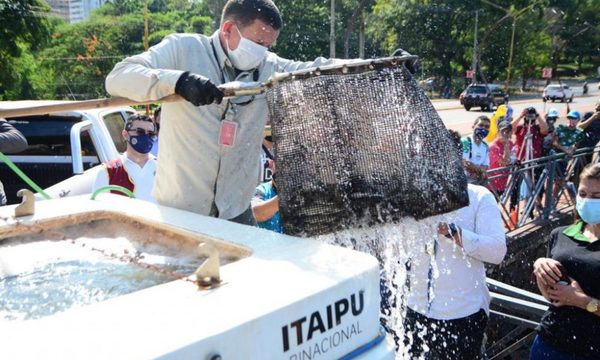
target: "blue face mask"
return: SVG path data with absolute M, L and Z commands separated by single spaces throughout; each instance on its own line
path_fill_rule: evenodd
M 480 137 L 478 138 L 482 139 L 486 138 L 489 133 L 489 130 L 484 128 L 476 128 L 474 131 L 475 136 Z
M 577 195 L 576 204 L 576 208 L 579 215 L 584 222 L 588 224 L 593 225 L 600 224 L 600 199 L 582 198 Z
M 145 135 L 130 136 L 128 141 L 131 146 L 138 152 L 144 154 L 149 153 L 152 148 L 154 141 L 154 137 L 149 136 L 148 134 L 143 134 Z

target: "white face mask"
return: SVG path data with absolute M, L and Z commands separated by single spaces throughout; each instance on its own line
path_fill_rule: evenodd
M 237 48 L 231 51 L 227 38 L 226 41 L 229 58 L 235 68 L 245 71 L 254 69 L 260 64 L 265 57 L 268 49 L 265 47 L 243 37 L 236 24 L 236 29 L 240 37 L 240 41 Z

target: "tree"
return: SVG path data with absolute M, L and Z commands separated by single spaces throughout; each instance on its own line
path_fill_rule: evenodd
M 592 44 L 598 44 L 600 37 L 600 15 L 598 11 L 598 0 L 551 0 L 549 10 L 546 14 L 546 18 L 548 22 L 548 29 L 551 33 L 552 38 L 551 55 L 551 65 L 553 69 L 553 73 L 558 75 L 558 66 L 562 59 L 578 64 L 578 70 L 581 70 L 581 65 L 584 59 L 592 60 L 592 57 L 596 57 L 600 56 L 600 51 L 597 46 L 592 46 Z
M 35 65 L 29 61 L 19 59 L 23 53 L 43 47 L 49 39 L 51 25 L 46 17 L 50 10 L 47 4 L 40 0 L 0 0 L 0 23 L 2 24 L 0 40 L 0 62 L 1 66 L 0 73 L 0 98 L 6 98 L 8 93 L 13 97 L 30 96 L 35 88 L 30 82 L 30 78 L 19 72 L 20 67 L 26 67 L 30 73 L 35 73 Z
M 302 60 L 311 60 L 319 56 L 328 56 L 329 52 L 330 15 L 330 0 L 325 1 L 303 0 L 293 0 L 276 3 L 285 22 L 276 46 L 272 49 L 279 55 L 286 58 Z M 344 50 L 345 57 L 354 57 L 358 55 L 357 36 L 353 31 L 355 25 L 364 9 L 368 9 L 369 1 L 359 0 L 336 0 L 336 28 L 345 30 L 336 34 L 336 48 Z
M 50 45 L 38 54 L 44 70 L 55 76 L 54 94 L 57 98 L 86 99 L 106 96 L 104 85 L 104 79 L 118 61 L 124 58 L 144 51 L 144 12 L 143 0 L 130 0 L 108 4 L 97 10 L 88 20 L 75 24 L 65 24 L 57 28 Z M 179 32 L 199 32 L 207 34 L 212 33 L 212 19 L 206 15 L 206 11 L 201 4 L 178 0 L 162 1 L 155 0 L 149 2 L 149 46 L 155 45 L 169 34 Z M 127 11 L 131 13 L 120 14 Z
M 457 71 L 471 62 L 466 56 L 464 49 L 472 47 L 468 34 L 472 34 L 474 18 L 472 10 L 476 8 L 471 0 L 466 2 L 458 0 L 447 1 L 442 4 L 432 1 L 425 1 L 377 0 L 368 19 L 367 31 L 372 41 L 379 43 L 381 52 L 389 55 L 394 49 L 399 47 L 419 56 L 423 71 L 440 77 L 444 88 L 451 86 L 451 80 Z

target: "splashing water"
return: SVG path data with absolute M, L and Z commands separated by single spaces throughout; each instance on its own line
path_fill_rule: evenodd
M 406 313 L 405 302 L 410 290 L 407 285 L 407 274 L 406 263 L 417 252 L 422 252 L 429 241 L 437 241 L 437 226 L 439 222 L 448 222 L 451 217 L 447 214 L 430 217 L 419 221 L 412 218 L 405 218 L 395 224 L 390 223 L 372 227 L 366 226 L 359 228 L 355 228 L 315 237 L 319 241 L 329 244 L 341 246 L 370 254 L 376 257 L 380 264 L 382 303 L 380 316 L 382 323 L 393 336 L 398 348 L 396 359 L 420 359 L 407 352 L 414 335 L 424 340 L 428 329 L 424 328 L 413 334 L 405 333 L 403 323 Z M 433 276 L 435 280 L 439 275 L 439 271 L 436 260 L 432 258 Z M 428 279 L 413 279 L 411 281 L 413 285 Z M 408 341 L 407 345 L 403 344 L 404 338 Z M 436 296 L 432 293 L 432 300 Z

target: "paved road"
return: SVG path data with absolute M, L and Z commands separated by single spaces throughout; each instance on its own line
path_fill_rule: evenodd
M 460 104 L 458 100 L 445 100 L 439 101 L 435 100 L 433 104 L 444 123 L 447 127 L 458 131 L 462 134 L 467 134 L 471 132 L 471 128 L 474 121 L 478 116 L 483 115 L 490 117 L 494 112 L 483 112 L 477 108 L 466 111 Z M 558 123 L 565 122 L 567 103 L 562 103 L 558 102 L 554 103 L 550 102 L 544 103 L 541 98 L 518 100 L 513 100 L 509 102 L 513 108 L 515 114 L 519 114 L 524 108 L 531 106 L 535 107 L 539 112 L 545 114 L 549 108 L 555 107 L 560 113 L 561 118 Z M 574 101 L 568 104 L 571 110 L 579 110 L 582 114 L 587 111 L 593 111 L 596 102 L 600 97 L 600 91 L 597 83 L 590 83 L 588 95 L 584 96 L 576 90 Z

